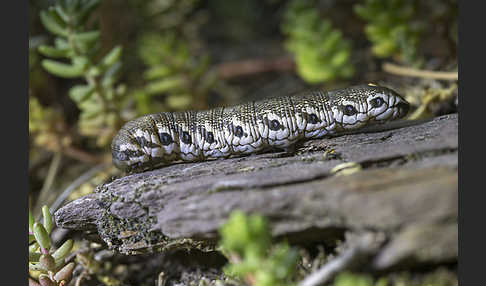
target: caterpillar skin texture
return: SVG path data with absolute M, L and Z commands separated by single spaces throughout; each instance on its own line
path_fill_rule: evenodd
M 220 107 L 205 111 L 168 112 L 146 115 L 126 123 L 112 141 L 112 155 L 114 166 L 127 172 L 139 172 L 177 161 L 193 162 L 216 158 L 226 158 L 233 155 L 249 154 L 272 148 L 288 148 L 299 140 L 324 137 L 328 135 L 336 135 L 341 132 L 353 130 L 373 124 L 386 122 L 404 117 L 409 109 L 409 103 L 392 89 L 369 84 L 330 91 L 316 91 L 269 99 L 228 107 Z

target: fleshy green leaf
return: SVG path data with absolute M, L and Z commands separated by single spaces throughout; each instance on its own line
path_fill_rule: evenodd
M 50 249 L 51 245 L 51 241 L 49 235 L 44 227 L 41 223 L 36 222 L 35 224 L 34 222 L 34 235 L 37 241 L 41 247 L 42 248 L 48 251 Z
M 188 105 L 189 107 L 192 101 L 192 98 L 190 94 L 170 94 L 167 98 L 167 104 L 170 108 L 178 110 L 182 110 L 187 109 Z
M 69 23 L 70 21 L 70 16 L 64 9 L 61 5 L 55 5 L 54 8 L 57 13 L 57 14 L 65 23 Z
M 80 103 L 88 99 L 92 95 L 95 90 L 94 86 L 86 85 L 77 85 L 73 87 L 69 90 L 69 95 L 76 103 Z
M 163 66 L 156 66 L 149 69 L 144 73 L 144 78 L 148 80 L 152 80 L 158 78 L 167 76 L 171 73 L 171 69 L 170 67 L 166 65 L 161 65 Z
M 65 25 L 66 24 L 63 24 L 61 20 L 53 10 L 48 10 L 50 11 L 41 11 L 40 14 L 40 19 L 45 28 L 50 32 L 56 35 L 67 37 L 68 35 L 68 31 Z
M 114 84 L 119 78 L 121 74 L 122 67 L 122 63 L 121 62 L 117 62 L 109 68 L 105 73 L 102 80 L 102 85 L 106 87 L 108 87 Z
M 74 270 L 75 264 L 72 262 L 70 262 L 56 273 L 54 276 L 54 278 L 56 281 L 60 281 L 65 280 L 67 283 L 71 279 L 73 270 Z
M 116 46 L 102 59 L 101 64 L 102 65 L 106 67 L 112 66 L 114 64 L 120 59 L 122 52 L 122 47 L 120 46 Z
M 184 85 L 185 81 L 182 77 L 169 77 L 171 78 L 166 78 L 153 82 L 152 81 L 149 85 L 148 84 L 146 89 L 147 93 L 152 94 L 158 94 L 166 92 L 180 87 Z
M 80 33 L 73 35 L 73 39 L 78 43 L 86 45 L 89 45 L 98 40 L 100 36 L 100 32 L 96 30 L 97 31 L 92 31 Z
M 71 47 L 69 43 L 66 39 L 60 37 L 56 37 L 54 41 L 55 47 L 58 49 L 62 50 L 67 49 L 71 49 Z
M 41 64 L 47 71 L 57 76 L 67 78 L 72 78 L 82 76 L 84 71 L 83 67 L 79 65 L 72 65 L 46 59 L 44 59 Z
M 33 225 L 34 227 L 35 220 L 29 208 L 29 230 L 32 234 L 33 230 Z
M 49 57 L 57 58 L 64 57 L 68 57 L 71 50 L 70 48 L 62 49 L 60 49 L 45 45 L 42 45 L 38 47 L 38 51 L 42 54 Z
M 51 214 L 48 207 L 45 204 L 42 208 L 43 220 L 43 224 L 48 234 L 50 234 L 52 230 L 53 226 L 53 223 Z
M 52 255 L 53 256 L 55 260 L 63 259 L 68 255 L 71 250 L 73 246 L 73 240 L 69 239 L 61 245 Z

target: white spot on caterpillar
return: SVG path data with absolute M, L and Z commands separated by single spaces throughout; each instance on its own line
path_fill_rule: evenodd
M 394 111 L 393 108 L 390 108 L 386 110 L 386 111 L 381 114 L 377 116 L 376 117 L 377 120 L 383 120 L 389 118 L 390 118 L 391 114 L 392 116 Z
M 277 131 L 269 129 L 268 134 L 268 138 L 270 145 L 275 145 L 271 142 L 280 141 L 288 138 L 290 134 L 288 125 L 288 121 L 284 120 L 275 114 L 271 113 L 267 114 L 268 123 L 271 124 L 272 120 L 276 120 L 279 123 L 280 127 Z
M 133 151 L 137 151 L 138 149 L 138 147 L 130 143 L 126 143 L 119 145 L 119 150 L 122 151 L 130 150 Z
M 370 117 L 374 117 L 377 116 L 387 110 L 389 106 L 389 98 L 388 96 L 384 94 L 378 93 L 378 94 L 368 97 L 368 104 L 369 108 L 367 112 L 367 113 Z M 381 106 L 376 108 L 374 107 L 372 107 L 371 101 L 376 98 L 377 98 L 380 97 L 384 100 L 384 102 Z

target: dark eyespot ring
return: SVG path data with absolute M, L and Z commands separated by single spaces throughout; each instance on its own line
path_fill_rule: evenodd
M 181 139 L 182 142 L 186 144 L 190 144 L 192 143 L 192 139 L 190 135 L 187 131 L 183 131 Z
M 274 131 L 278 131 L 280 128 L 280 122 L 278 120 L 274 119 L 275 120 L 271 120 L 269 124 L 269 129 Z
M 173 143 L 172 137 L 167 133 L 163 132 L 164 133 L 159 133 L 159 139 L 161 143 L 163 146 L 167 146 Z
M 345 105 L 343 111 L 344 115 L 351 116 L 356 114 L 357 112 L 357 111 L 354 106 L 350 105 Z
M 244 132 L 243 131 L 242 127 L 240 126 L 236 126 L 235 129 L 234 133 L 235 135 L 236 136 L 240 138 L 242 137 Z
M 214 141 L 214 136 L 212 132 L 207 132 L 206 136 L 205 140 L 206 138 L 207 143 L 211 144 L 214 143 L 215 139 Z
M 376 108 L 382 106 L 385 102 L 381 97 L 377 97 L 373 99 L 370 102 L 371 106 L 374 108 Z
M 312 124 L 316 124 L 320 122 L 320 120 L 316 114 L 309 114 L 308 119 L 309 123 Z

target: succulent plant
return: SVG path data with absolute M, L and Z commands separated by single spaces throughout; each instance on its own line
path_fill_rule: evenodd
M 55 250 L 53 249 L 50 235 L 53 228 L 53 221 L 48 206 L 42 206 L 43 223 L 35 221 L 30 210 L 29 213 L 29 270 L 41 272 L 38 276 L 39 285 L 43 286 L 52 285 L 58 286 L 67 285 L 71 279 L 75 264 L 72 262 L 66 263 L 66 259 L 73 247 L 73 241 L 70 239 L 64 242 L 60 247 Z M 33 280 L 29 279 L 30 284 L 38 283 Z

